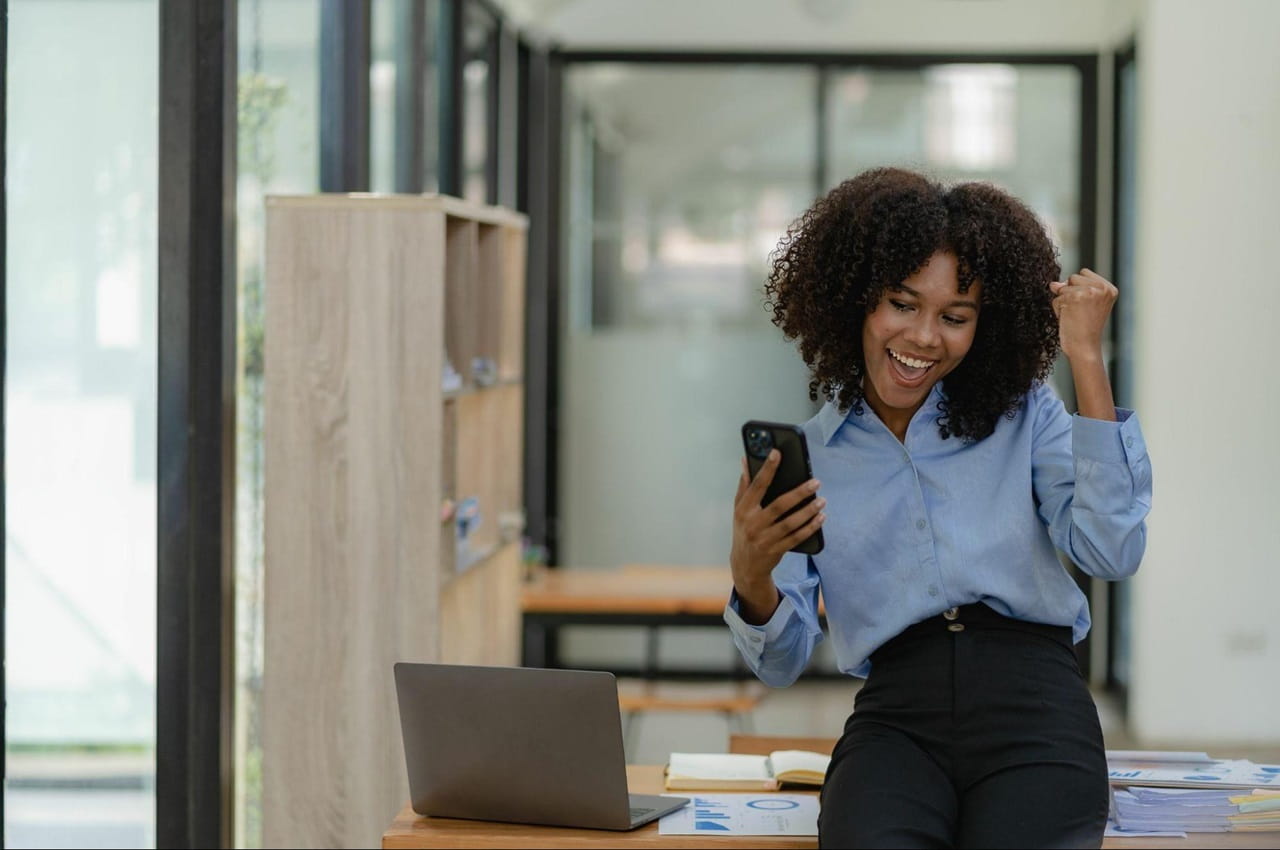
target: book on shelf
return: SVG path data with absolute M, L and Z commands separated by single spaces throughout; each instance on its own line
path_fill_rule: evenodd
M 665 789 L 670 790 L 777 790 L 784 784 L 822 786 L 830 756 L 815 752 L 799 750 L 778 750 L 766 755 L 699 753 L 672 753 L 666 770 Z

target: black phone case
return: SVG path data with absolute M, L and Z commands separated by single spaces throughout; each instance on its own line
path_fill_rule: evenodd
M 753 420 L 743 424 L 741 433 L 750 478 L 754 479 L 766 459 L 753 456 L 749 448 L 748 433 L 754 429 L 766 429 L 772 434 L 773 446 L 781 452 L 781 462 L 770 485 L 766 490 L 761 505 L 766 506 L 779 497 L 813 477 L 806 439 L 802 428 L 796 425 Z M 815 533 L 795 547 L 791 551 L 811 555 L 817 554 L 824 549 L 824 540 L 821 527 Z M 817 496 L 809 496 L 782 516 L 788 516 L 809 504 Z

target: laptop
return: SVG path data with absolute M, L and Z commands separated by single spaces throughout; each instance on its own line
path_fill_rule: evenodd
M 393 666 L 413 811 L 422 815 L 615 830 L 635 829 L 687 804 L 688 798 L 628 794 L 616 678 L 608 672 L 409 663 L 401 662 Z

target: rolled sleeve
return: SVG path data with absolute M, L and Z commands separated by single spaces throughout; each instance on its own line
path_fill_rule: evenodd
M 748 624 L 741 617 L 736 589 L 731 593 L 723 615 L 732 635 L 732 639 L 748 666 L 762 682 L 773 687 L 785 687 L 797 679 L 807 664 L 813 649 L 823 638 L 817 612 L 819 579 L 809 556 L 789 552 L 774 571 L 773 578 L 780 594 L 779 604 L 767 622 L 761 625 Z
M 1132 468 L 1147 457 L 1146 445 L 1136 416 L 1129 409 L 1115 408 L 1116 422 L 1094 419 L 1075 414 L 1072 418 L 1072 450 L 1074 457 L 1102 463 L 1122 463 Z
M 1145 520 L 1151 506 L 1151 466 L 1138 418 L 1131 410 L 1116 407 L 1116 421 L 1097 420 L 1076 414 L 1070 417 L 1070 456 L 1063 457 L 1068 445 L 1066 429 L 1052 422 L 1066 420 L 1057 404 L 1043 409 L 1044 420 L 1035 449 L 1033 480 L 1040 503 L 1040 514 L 1048 525 L 1054 544 L 1088 575 L 1110 580 L 1126 578 L 1136 572 L 1145 550 L 1146 536 Z
M 753 670 L 757 669 L 762 660 L 766 646 L 779 641 L 786 631 L 788 626 L 796 617 L 797 613 L 794 605 L 786 595 L 781 595 L 780 603 L 769 620 L 765 624 L 757 625 L 748 624 L 741 616 L 738 608 L 739 598 L 734 589 L 725 608 L 724 620 L 729 625 L 735 644 Z

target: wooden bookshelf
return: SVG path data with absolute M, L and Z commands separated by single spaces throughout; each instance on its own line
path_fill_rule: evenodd
M 520 214 L 440 196 L 315 195 L 267 198 L 265 378 L 265 648 L 262 716 L 264 845 L 269 846 L 373 846 L 408 794 L 391 665 L 400 660 L 512 665 L 519 664 L 524 268 L 527 222 Z M 472 506 L 478 514 L 462 538 L 450 504 Z

